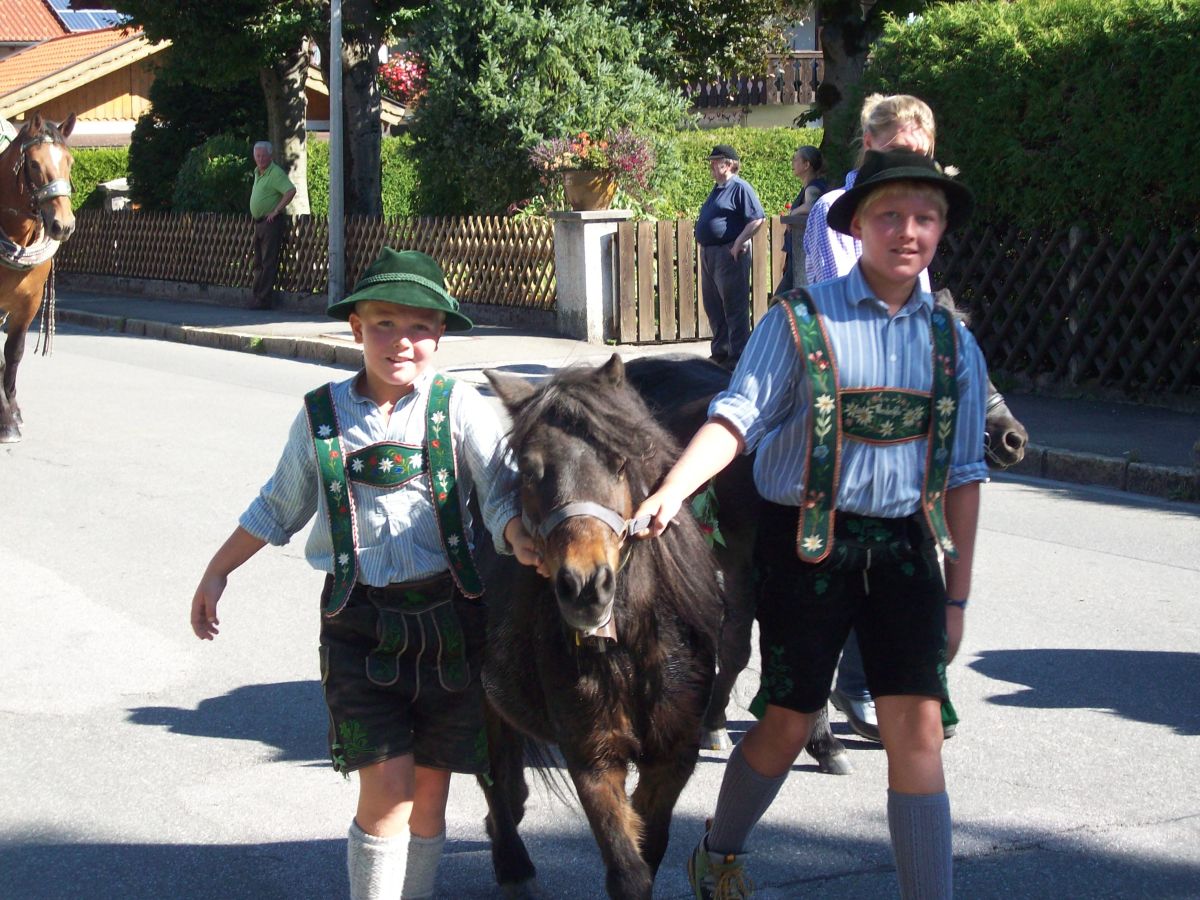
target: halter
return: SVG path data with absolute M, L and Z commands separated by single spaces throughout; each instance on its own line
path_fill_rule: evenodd
M 1003 395 L 993 387 L 993 392 L 988 396 L 985 407 L 985 415 L 989 415 L 1001 407 L 1006 407 L 1006 401 Z M 987 431 L 985 428 L 984 436 L 985 454 L 990 461 L 1003 468 L 1004 464 L 1000 460 L 993 448 Z
M 650 515 L 627 520 L 617 511 L 592 501 L 574 501 L 558 506 L 536 527 L 522 511 L 522 519 L 527 531 L 535 535 L 544 543 L 555 528 L 567 519 L 581 517 L 597 519 L 605 524 L 619 537 L 622 548 L 617 573 L 623 569 L 629 558 L 630 548 L 628 541 L 632 536 L 649 527 L 651 520 Z M 617 642 L 615 625 L 612 620 L 612 607 L 610 606 L 608 618 L 594 628 L 585 630 L 573 629 L 575 646 L 582 647 L 586 643 L 597 652 L 605 652 L 608 641 Z
M 54 199 L 73 196 L 73 187 L 68 179 L 55 179 L 39 187 L 35 184 L 29 171 L 27 151 L 32 147 L 44 144 L 59 144 L 65 147 L 66 143 L 48 132 L 44 132 L 21 143 L 19 157 L 13 168 L 13 174 L 22 173 L 27 187 L 30 193 L 30 204 L 28 212 L 13 209 L 11 210 L 35 219 L 39 214 L 39 207 Z

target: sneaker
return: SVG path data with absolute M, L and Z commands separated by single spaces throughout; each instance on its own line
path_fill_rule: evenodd
M 745 874 L 741 860 L 733 854 L 725 854 L 718 863 L 706 847 L 707 831 L 689 858 L 687 869 L 689 882 L 697 900 L 734 900 L 752 897 L 753 884 Z
M 831 692 L 830 699 L 834 707 L 845 715 L 852 731 L 857 735 L 865 739 L 876 742 L 881 741 L 876 714 L 875 703 L 872 697 L 860 698 L 852 698 L 835 688 Z
M 956 724 L 945 724 L 943 727 L 943 735 L 945 741 L 955 736 L 956 731 Z

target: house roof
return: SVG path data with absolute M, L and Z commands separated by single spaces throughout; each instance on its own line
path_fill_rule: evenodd
M 11 117 L 90 82 L 166 48 L 169 43 L 151 44 L 140 31 L 116 27 L 58 37 L 24 49 L 0 61 L 0 117 Z
M 403 105 L 384 95 L 381 99 L 381 121 L 388 125 L 396 125 L 406 121 L 410 114 Z M 329 97 L 329 88 L 324 79 L 322 69 L 314 64 L 309 67 L 306 80 L 307 88 Z
M 4 0 L 0 5 L 0 43 L 20 43 L 42 41 L 63 35 L 66 30 L 57 18 L 42 0 Z

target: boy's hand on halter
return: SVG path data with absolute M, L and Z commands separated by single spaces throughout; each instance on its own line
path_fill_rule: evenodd
M 549 571 L 545 566 L 543 558 L 532 537 L 528 532 L 519 516 L 513 516 L 506 525 L 504 531 L 504 537 L 517 560 L 524 565 L 534 567 L 544 577 L 549 577 Z
M 661 535 L 679 512 L 684 498 L 677 497 L 671 490 L 660 489 L 646 498 L 639 506 L 632 517 L 636 520 L 645 516 L 650 516 L 650 524 L 648 528 L 636 533 L 635 538 L 642 539 Z

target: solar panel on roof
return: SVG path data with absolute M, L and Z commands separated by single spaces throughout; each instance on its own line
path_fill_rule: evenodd
M 73 33 L 105 28 L 120 24 L 125 20 L 125 16 L 113 9 L 99 9 L 75 10 L 70 8 L 70 0 L 47 0 L 53 11 L 67 30 Z

